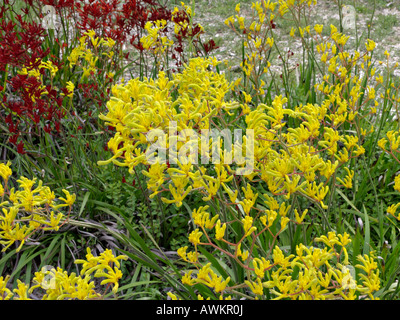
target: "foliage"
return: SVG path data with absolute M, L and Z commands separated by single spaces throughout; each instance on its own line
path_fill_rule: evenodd
M 154 1 L 45 1 L 25 0 L 31 8 L 21 8 L 25 15 L 17 13 L 13 1 L 7 0 L 0 13 L 1 131 L 4 163 L 0 163 L 1 186 L 0 241 L 4 248 L 0 261 L 0 296 L 4 299 L 131 299 L 135 298 L 178 299 L 398 299 L 399 251 L 398 232 L 400 179 L 398 173 L 400 139 L 398 83 L 393 79 L 394 64 L 389 52 L 385 50 L 383 62 L 375 58 L 376 44 L 371 38 L 356 37 L 355 47 L 342 24 L 342 2 L 336 1 L 340 18 L 339 25 L 312 24 L 307 12 L 318 6 L 317 0 L 256 1 L 246 10 L 239 2 L 224 24 L 242 41 L 241 60 L 236 75 L 228 61 L 219 61 L 212 53 L 217 46 L 212 39 L 205 41 L 207 27 L 196 22 L 195 2 L 170 9 Z M 58 18 L 49 29 L 37 22 L 42 17 L 48 5 Z M 289 47 L 279 40 L 289 25 Z M 81 272 L 71 272 L 74 263 L 82 265 Z M 294 53 L 294 43 L 301 44 L 300 52 Z M 86 259 L 75 258 L 86 253 Z

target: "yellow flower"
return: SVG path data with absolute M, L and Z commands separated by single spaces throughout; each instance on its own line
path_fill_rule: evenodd
M 178 300 L 178 299 L 176 295 L 170 292 L 167 293 L 167 294 L 171 299 L 172 300 Z
M 335 35 L 337 32 L 337 28 L 333 25 L 332 24 L 330 25 L 331 31 L 331 36 Z
M 72 98 L 73 96 L 75 85 L 70 81 L 68 81 L 66 85 L 66 88 L 69 93 L 69 94 L 66 95 L 67 97 Z
M 398 176 L 397 174 L 394 181 L 394 185 L 393 187 L 395 190 L 400 192 L 400 174 Z
M 200 239 L 203 233 L 198 230 L 200 229 L 195 229 L 195 230 L 191 232 L 189 236 L 189 240 L 192 244 L 196 246 L 197 244 L 201 243 Z
M 106 41 L 103 41 L 103 45 L 108 47 L 111 48 L 115 45 L 115 41 L 111 38 L 107 38 Z
M 187 261 L 187 254 L 186 252 L 188 248 L 188 246 L 184 246 L 186 247 L 182 247 L 177 250 L 177 252 L 178 256 L 182 258 L 183 260 Z
M 188 252 L 187 255 L 188 261 L 192 263 L 196 263 L 198 260 L 199 253 L 195 251 L 191 251 L 193 252 Z
M 385 147 L 385 146 L 387 142 L 388 141 L 384 138 L 383 138 L 378 141 L 378 145 L 381 149 L 386 150 Z
M 257 258 L 254 258 L 253 261 L 254 271 L 258 278 L 259 277 L 260 279 L 264 278 L 265 272 L 269 267 L 270 269 L 271 264 L 269 260 L 267 261 L 263 256 L 261 259 Z
M 238 3 L 237 5 L 236 3 L 235 11 L 238 13 L 240 13 L 240 3 Z
M 321 34 L 323 29 L 323 25 L 316 24 L 314 27 L 315 31 L 319 34 Z
M 6 185 L 9 178 L 12 174 L 12 170 L 10 169 L 11 163 L 12 162 L 8 161 L 7 164 L 0 163 L 0 175 L 4 180 Z
M 48 222 L 44 221 L 43 224 L 46 224 L 50 226 L 48 227 L 43 228 L 43 230 L 53 230 L 58 231 L 61 220 L 64 216 L 62 213 L 58 213 L 55 217 L 55 213 L 52 211 L 50 215 L 50 221 Z
M 301 224 L 305 217 L 308 211 L 308 209 L 305 209 L 302 214 L 301 217 L 299 214 L 297 210 L 297 209 L 294 210 L 295 214 L 295 218 L 297 223 L 300 224 Z
M 387 209 L 387 213 L 391 215 L 397 219 L 400 220 L 400 215 L 396 217 L 396 212 L 398 208 L 400 205 L 400 203 L 399 203 L 391 205 Z
M 67 58 L 67 59 L 70 63 L 70 68 L 72 68 L 78 61 L 81 56 L 82 56 L 83 52 L 81 47 L 77 47 L 73 49 L 70 54 Z
M 284 268 L 288 267 L 290 264 L 290 259 L 294 257 L 294 255 L 290 255 L 287 257 L 285 257 L 281 249 L 277 246 L 274 247 L 273 252 L 272 258 L 273 257 L 274 264 L 282 266 Z
M 334 231 L 330 231 L 329 233 L 328 231 L 328 236 L 324 235 L 323 235 L 320 237 L 315 238 L 315 241 L 321 241 L 331 248 L 336 244 L 341 245 L 341 244 L 339 241 L 339 239 Z
M 228 18 L 227 18 L 224 23 L 229 26 L 229 25 L 233 25 L 234 23 L 234 17 L 232 16 Z
M 41 65 L 40 63 L 39 68 L 44 68 L 49 70 L 51 75 L 51 78 L 53 78 L 57 72 L 58 71 L 58 67 L 54 65 L 53 64 L 51 61 L 45 62 L 41 61 Z
M 282 217 L 280 221 L 281 223 L 281 230 L 283 230 L 287 225 L 290 220 L 288 217 Z
M 19 296 L 15 297 L 14 296 L 14 300 L 33 300 L 28 297 L 28 292 L 29 286 L 17 279 L 18 286 L 17 289 L 12 290 Z
M 114 264 L 119 268 L 120 266 L 120 262 L 117 260 L 126 260 L 129 258 L 125 255 L 120 255 L 116 257 L 114 255 L 110 249 L 107 249 L 101 253 L 99 257 L 99 262 L 103 264 L 104 265 L 109 265 Z
M 104 39 L 96 37 L 95 36 L 95 32 L 94 30 L 90 30 L 85 33 L 84 34 L 89 37 L 94 48 L 96 48 L 105 41 L 104 40 Z
M 366 43 L 365 43 L 367 51 L 369 51 L 369 52 L 374 50 L 376 46 L 375 42 L 373 40 L 369 39 L 368 38 Z
M 197 209 L 193 209 L 192 216 L 195 224 L 199 226 L 199 227 L 211 229 L 214 225 L 215 221 L 218 219 L 218 215 L 214 216 L 210 221 L 209 216 L 210 215 L 206 210 L 210 207 L 208 206 L 202 207 L 202 206 Z
M 245 19 L 245 17 L 242 17 L 236 16 L 237 20 L 239 24 L 239 28 L 242 30 L 245 29 L 245 23 L 244 25 Z
M 215 236 L 217 240 L 221 240 L 224 236 L 226 228 L 226 223 L 223 223 L 221 227 L 221 222 L 222 221 L 218 220 L 215 229 L 216 232 Z
M 107 273 L 98 273 L 94 276 L 99 277 L 103 277 L 107 278 L 100 283 L 102 285 L 112 283 L 113 285 L 113 287 L 112 292 L 116 293 L 119 287 L 119 281 L 122 277 L 122 272 L 116 267 L 115 266 L 113 271 L 111 268 L 109 268 Z
M 83 264 L 83 267 L 81 271 L 81 275 L 85 274 L 87 270 L 91 269 L 96 266 L 98 262 L 98 258 L 93 256 L 92 252 L 91 254 L 91 250 L 88 246 L 86 249 L 87 253 L 86 256 L 86 260 L 81 259 L 77 259 L 73 262 L 76 264 Z
M 169 188 L 171 193 L 174 199 L 172 200 L 166 199 L 168 198 L 162 197 L 161 200 L 165 203 L 170 203 L 168 204 L 175 203 L 177 207 L 178 207 L 182 206 L 182 202 L 192 189 L 192 186 L 190 186 L 185 190 L 182 188 L 174 188 L 171 183 L 169 186 Z
M 64 189 L 62 189 L 66 197 L 67 198 L 59 197 L 59 201 L 60 200 L 64 201 L 66 206 L 72 206 L 74 203 L 76 199 L 76 195 L 74 194 L 71 195 L 68 190 Z
M 242 219 L 243 227 L 245 232 L 245 236 L 249 236 L 252 233 L 257 229 L 255 226 L 252 226 L 253 222 L 253 218 L 249 216 L 246 216 L 246 217 Z
M 354 171 L 352 170 L 350 171 L 346 166 L 345 169 L 346 170 L 348 174 L 345 178 L 344 180 L 343 180 L 338 177 L 337 180 L 345 187 L 349 189 L 353 188 L 352 187 L 352 180 L 354 176 Z
M 4 279 L 2 275 L 0 278 L 0 300 L 10 300 L 13 295 L 13 294 L 10 289 L 7 288 L 7 283 L 10 277 L 11 276 L 6 276 Z
M 253 281 L 246 280 L 244 281 L 245 283 L 250 289 L 254 294 L 259 295 L 263 295 L 263 286 L 260 278 L 257 278 L 255 282 Z

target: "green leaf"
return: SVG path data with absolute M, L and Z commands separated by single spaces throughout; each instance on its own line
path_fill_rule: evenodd
M 81 205 L 78 215 L 78 216 L 82 216 L 81 215 L 85 208 L 87 202 L 91 193 L 89 192 L 91 191 L 87 191 L 85 194 L 83 199 Z
M 364 239 L 363 254 L 369 254 L 371 245 L 370 242 L 370 228 L 369 217 L 366 210 L 364 205 L 363 204 L 365 222 L 364 229 Z
M 224 279 L 227 279 L 229 276 L 231 279 L 228 285 L 232 285 L 234 284 L 232 280 L 235 278 L 236 279 L 239 277 L 232 277 L 234 276 L 228 274 L 228 272 L 224 269 L 230 269 L 228 268 L 224 268 L 221 264 L 222 262 L 218 260 L 204 248 L 202 246 L 198 246 L 198 250 L 202 253 L 216 270 L 217 270 L 219 274 L 223 276 Z
M 37 256 L 46 251 L 46 248 L 45 248 L 34 253 L 32 251 L 35 249 L 28 248 L 27 250 L 22 253 L 18 262 L 18 264 L 14 270 L 10 277 L 10 281 L 19 271 L 21 271 L 22 268 L 27 267 L 28 263 L 29 265 L 33 259 Z
M 348 212 L 350 211 L 362 218 L 365 218 L 365 214 L 359 211 L 355 206 L 347 197 L 341 190 L 337 189 L 336 188 L 336 192 L 355 210 L 349 210 L 343 209 L 343 211 L 347 211 Z M 371 217 L 368 218 L 375 223 L 378 223 L 378 219 Z

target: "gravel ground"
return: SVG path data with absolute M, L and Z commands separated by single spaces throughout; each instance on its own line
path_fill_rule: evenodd
M 368 25 L 371 23 L 370 36 L 376 43 L 375 58 L 379 60 L 384 58 L 385 49 L 391 54 L 392 64 L 400 61 L 400 0 L 375 0 L 375 12 L 374 8 L 374 0 L 354 0 L 352 1 L 341 1 L 348 5 L 343 10 L 343 19 L 355 17 L 357 32 L 361 49 L 365 49 L 364 45 L 368 34 Z M 235 14 L 234 9 L 236 2 L 231 0 L 195 0 L 196 12 L 195 21 L 201 24 L 206 30 L 205 39 L 213 38 L 219 47 L 213 54 L 220 60 L 227 59 L 231 65 L 239 65 L 241 54 L 241 42 L 239 37 L 224 24 L 225 19 Z M 339 15 L 338 6 L 335 0 L 318 0 L 318 4 L 312 7 L 309 13 L 309 18 L 312 24 L 322 24 L 329 30 L 330 23 L 339 26 Z M 289 36 L 289 32 L 292 25 L 283 21 L 281 26 L 278 19 L 277 27 L 274 32 L 278 35 L 278 41 L 283 47 L 290 48 L 295 54 L 294 59 L 301 56 L 301 43 L 297 40 L 292 40 Z M 345 28 L 344 33 L 350 36 L 347 47 L 354 48 L 356 41 L 356 28 Z M 251 14 L 251 0 L 241 1 L 241 14 L 250 18 Z M 400 70 L 395 70 L 394 75 L 400 76 Z M 184 1 L 189 4 L 190 0 Z

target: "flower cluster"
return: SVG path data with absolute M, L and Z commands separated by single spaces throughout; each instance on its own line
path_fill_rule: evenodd
M 11 161 L 6 164 L 0 163 L 0 175 L 3 181 L 0 185 L 0 195 L 1 199 L 0 204 L 1 211 L 0 216 L 0 242 L 4 247 L 2 251 L 6 250 L 17 241 L 19 244 L 17 251 L 21 249 L 26 240 L 30 238 L 40 230 L 47 231 L 57 231 L 67 220 L 76 198 L 76 194 L 72 194 L 67 190 L 63 189 L 65 196 L 57 199 L 53 191 L 49 187 L 43 186 L 41 180 L 35 188 L 37 179 L 33 178 L 32 180 L 22 176 L 18 181 L 19 186 L 19 190 L 15 190 L 14 186 L 11 189 L 9 179 L 13 173 L 10 167 Z M 68 208 L 67 218 L 60 210 L 62 208 Z
M 71 181 L 84 168 L 113 164 L 132 174 L 145 198 L 131 201 L 144 200 L 150 209 L 158 205 L 165 224 L 177 211 L 188 227 L 185 240 L 177 246 L 178 264 L 183 267 L 179 279 L 189 295 L 203 299 L 378 299 L 389 286 L 380 283 L 394 277 L 393 259 L 388 259 L 389 268 L 379 267 L 374 245 L 366 242 L 361 256 L 358 241 L 353 241 L 353 251 L 348 251 L 351 237 L 346 231 L 362 237 L 347 219 L 345 224 L 334 214 L 358 209 L 347 196 L 358 193 L 367 183 L 356 173 L 365 163 L 365 155 L 374 151 L 376 145 L 400 164 L 400 132 L 396 123 L 384 125 L 381 114 L 392 105 L 400 116 L 398 90 L 390 81 L 389 53 L 385 51 L 387 80 L 374 59 L 376 43 L 367 36 L 352 50 L 347 49 L 351 38 L 336 26 L 313 25 L 301 17 L 317 0 L 256 0 L 246 13 L 240 3 L 225 23 L 242 41 L 241 74 L 232 79 L 217 59 L 208 55 L 216 46 L 213 40 L 204 43 L 204 28 L 195 21 L 194 3 L 169 9 L 152 0 L 98 0 L 82 1 L 24 0 L 36 15 L 47 5 L 53 8 L 63 30 L 52 31 L 19 15 L 14 18 L 11 1 L 5 0 L 0 13 L 0 117 L 3 131 L 19 153 L 24 154 L 24 142 L 33 145 L 39 141 L 46 158 L 53 151 L 57 160 L 64 160 L 67 152 L 91 151 L 90 163 L 77 167 L 71 162 Z M 0 164 L 0 243 L 5 251 L 14 246 L 17 253 L 26 244 L 39 239 L 43 231 L 57 232 L 68 220 L 77 196 L 62 188 L 63 196 L 59 197 L 38 178 L 29 179 L 24 176 L 12 179 L 11 161 Z M 43 269 L 35 273 L 32 286 L 18 280 L 15 290 L 10 290 L 9 277 L 0 277 L 0 299 L 58 299 L 100 299 L 120 291 L 121 261 L 127 259 L 125 255 L 116 256 L 108 249 L 95 257 L 87 247 L 86 259 L 74 260 L 83 266 L 79 275 L 59 268 Z M 278 41 L 283 29 L 278 19 L 293 23 L 287 38 L 302 45 L 302 63 L 288 47 L 281 51 Z M 400 219 L 399 202 L 387 206 L 388 219 Z M 81 210 L 100 202 L 88 200 L 93 193 L 91 188 L 84 196 Z M 388 231 L 379 214 L 379 228 L 368 229 L 383 235 Z M 400 174 L 395 174 L 393 189 L 400 192 Z M 184 297 L 186 292 L 168 292 L 171 299 Z M 109 157 L 99 156 L 106 140 Z M 89 145 L 89 139 L 102 135 L 97 145 Z M 365 208 L 366 228 L 373 219 Z M 376 124 L 383 138 L 373 138 Z M 72 24 L 78 33 L 66 34 Z M 97 184 L 107 187 L 100 175 Z M 17 160 L 30 160 L 31 154 L 21 157 Z M 103 293 L 98 292 L 98 286 L 106 286 Z
M 50 48 L 43 49 L 45 30 L 38 24 L 34 22 L 25 22 L 21 16 L 17 16 L 15 22 L 11 21 L 6 22 L 5 16 L 11 8 L 6 7 L 1 11 L 0 38 L 1 47 L 0 52 L 0 70 L 5 72 L 0 92 L 0 103 L 2 107 L 0 113 L 0 119 L 8 126 L 9 137 L 8 141 L 17 147 L 18 153 L 24 153 L 24 142 L 19 138 L 27 133 L 31 127 L 36 128 L 32 133 L 37 133 L 39 129 L 49 132 L 60 132 L 60 121 L 65 114 L 62 108 L 64 98 L 58 93 L 56 88 L 44 78 L 53 79 L 60 66 L 56 60 L 50 57 Z
M 301 244 L 296 246 L 296 254 L 287 255 L 276 245 L 272 251 L 271 258 L 267 260 L 263 257 L 249 257 L 248 252 L 241 251 L 240 246 L 236 246 L 236 256 L 226 253 L 237 261 L 248 273 L 248 279 L 242 284 L 229 286 L 230 276 L 225 279 L 210 268 L 211 262 L 202 266 L 192 252 L 186 253 L 187 247 L 182 248 L 177 252 L 182 259 L 195 265 L 197 269 L 194 277 L 193 270 L 186 273 L 182 278 L 182 283 L 192 286 L 199 284 L 204 284 L 212 289 L 222 297 L 230 293 L 234 293 L 237 288 L 246 287 L 254 294 L 256 299 L 264 298 L 267 293 L 275 295 L 274 299 L 311 300 L 343 299 L 350 300 L 356 299 L 361 295 L 374 299 L 374 292 L 378 291 L 380 287 L 379 271 L 373 255 L 358 256 L 357 260 L 361 263 L 354 266 L 359 269 L 358 276 L 361 280 L 357 283 L 355 273 L 350 272 L 355 268 L 349 264 L 349 257 L 345 246 L 351 241 L 347 233 L 337 235 L 333 232 L 329 232 L 327 236 L 322 236 L 314 239 L 325 244 L 325 248 L 311 247 Z M 196 244 L 208 244 L 195 241 Z M 245 263 L 240 262 L 239 256 Z
M 181 10 L 176 6 L 167 18 L 147 22 L 145 28 L 147 35 L 142 36 L 140 40 L 143 49 L 149 51 L 156 60 L 159 65 L 157 67 L 161 70 L 166 70 L 169 68 L 168 61 L 171 60 L 175 62 L 174 70 L 180 70 L 184 63 L 187 62 L 187 56 L 200 55 L 203 51 L 206 56 L 213 50 L 217 48 L 214 41 L 211 39 L 203 43 L 200 37 L 204 32 L 204 28 L 199 24 L 194 22 L 194 15 L 195 17 L 194 7 L 189 6 L 181 2 Z
M 82 74 L 80 82 L 84 84 L 87 84 L 89 77 L 92 82 L 96 83 L 96 81 L 101 79 L 104 81 L 102 91 L 103 92 L 108 85 L 114 81 L 114 72 L 110 71 L 113 70 L 116 64 L 113 48 L 115 45 L 115 41 L 111 38 L 101 38 L 96 36 L 94 30 L 86 31 L 83 36 L 79 38 L 79 46 L 73 48 L 67 59 L 71 68 L 76 71 L 80 69 L 82 70 Z M 74 86 L 71 82 L 68 91 L 71 96 L 73 92 Z M 100 69 L 97 65 L 107 66 L 107 69 Z M 97 62 L 101 59 L 101 63 Z M 84 94 L 88 94 L 85 91 Z
M 83 264 L 83 268 L 80 276 L 73 273 L 69 273 L 60 268 L 48 268 L 44 267 L 39 271 L 35 273 L 33 280 L 33 285 L 30 287 L 26 284 L 18 280 L 18 287 L 12 291 L 6 287 L 9 277 L 0 277 L 0 300 L 31 300 L 30 295 L 34 292 L 36 294 L 41 293 L 41 300 L 85 300 L 102 299 L 107 292 L 110 285 L 113 285 L 112 293 L 116 293 L 119 287 L 119 281 L 122 277 L 122 273 L 120 269 L 120 260 L 126 260 L 127 256 L 121 255 L 115 257 L 109 248 L 96 257 L 92 254 L 90 248 L 87 248 L 86 260 L 79 259 L 74 262 L 77 264 Z M 92 275 L 96 278 L 104 278 L 99 285 L 107 285 L 103 293 L 96 292 L 96 286 L 93 280 Z
M 92 101 L 83 100 L 79 94 L 78 105 L 88 106 L 93 102 L 97 109 L 107 97 L 109 86 L 120 78 L 127 67 L 139 64 L 139 73 L 148 74 L 143 65 L 148 64 L 146 52 L 153 57 L 158 54 L 154 49 L 154 44 L 143 43 L 144 34 L 152 30 L 152 25 L 163 21 L 164 27 L 159 31 L 164 35 L 162 45 L 172 44 L 172 40 L 165 38 L 175 34 L 173 52 L 168 52 L 168 60 L 176 62 L 176 66 L 180 66 L 185 59 L 187 43 L 198 44 L 198 51 L 201 46 L 199 38 L 202 28 L 193 22 L 189 8 L 171 11 L 153 1 L 144 1 L 130 0 L 122 3 L 116 0 L 105 2 L 101 0 L 84 3 L 77 1 L 48 1 L 24 0 L 29 7 L 22 8 L 23 12 L 33 14 L 44 13 L 46 8 L 52 8 L 52 18 L 62 23 L 49 27 L 44 23 L 48 16 L 40 15 L 31 21 L 26 22 L 28 15 L 12 17 L 13 11 L 10 1 L 6 1 L 5 6 L 0 13 L 1 22 L 0 27 L 0 71 L 4 72 L 0 86 L 0 102 L 2 106 L 0 118 L 7 126 L 9 137 L 8 142 L 17 147 L 17 151 L 23 155 L 26 151 L 25 145 L 31 136 L 40 138 L 46 133 L 59 136 L 63 131 L 63 123 L 69 112 L 76 116 L 71 109 L 74 88 L 81 86 L 84 95 L 88 96 L 91 92 L 84 85 L 101 85 Z M 214 48 L 213 42 L 204 43 L 207 52 Z M 52 40 L 52 28 L 56 28 L 57 37 Z M 143 44 L 150 51 L 144 52 Z M 137 60 L 136 50 L 141 58 Z M 92 112 L 86 112 L 89 119 Z M 71 32 L 71 25 L 76 32 Z M 163 68 L 169 69 L 166 63 Z
M 170 191 L 174 200 L 161 199 L 167 203 L 175 203 L 179 206 L 193 188 L 204 194 L 204 202 L 216 197 L 228 204 L 218 193 L 221 188 L 230 198 L 231 202 L 235 203 L 238 193 L 231 191 L 236 189 L 231 174 L 244 174 L 250 182 L 265 182 L 268 189 L 273 195 L 284 195 L 287 200 L 296 193 L 320 204 L 321 208 L 327 208 L 323 201 L 329 190 L 328 182 L 334 173 L 352 158 L 360 156 L 364 151 L 357 136 L 341 135 L 336 123 L 329 124 L 334 114 L 330 112 L 328 101 L 321 106 L 309 104 L 291 110 L 283 106 L 288 100 L 280 96 L 275 97 L 271 107 L 262 103 L 252 110 L 248 104 L 240 104 L 234 101 L 225 101 L 224 97 L 232 86 L 222 76 L 206 68 L 214 62 L 210 60 L 193 59 L 182 73 L 176 75 L 172 81 L 167 80 L 164 73 L 160 73 L 158 80 L 130 80 L 126 86 L 115 86 L 112 90 L 113 96 L 107 105 L 109 113 L 99 117 L 115 128 L 117 132 L 107 145 L 114 155 L 110 160 L 98 162 L 102 164 L 112 163 L 129 167 L 131 173 L 138 164 L 147 164 L 146 176 L 150 178 L 148 186 L 153 192 L 152 196 L 164 191 Z M 209 129 L 226 130 L 231 133 L 229 126 L 234 126 L 234 121 L 225 124 L 221 119 L 233 117 L 233 110 L 237 115 L 236 120 L 242 120 L 247 133 L 239 138 L 246 143 L 240 145 L 237 140 L 229 152 L 227 143 L 217 154 L 222 161 L 215 165 L 216 175 L 207 172 L 207 165 L 195 166 L 199 159 L 195 153 L 188 154 L 192 147 L 201 145 L 201 160 L 210 159 L 212 153 L 208 146 L 218 146 L 221 141 L 212 137 L 199 136 L 201 130 Z M 248 216 L 256 201 L 246 196 L 242 200 L 244 211 Z M 351 187 L 352 172 L 345 170 L 347 174 L 344 179 L 339 179 L 345 187 Z M 292 127 L 285 130 L 285 126 L 289 117 L 300 120 L 297 128 Z M 156 135 L 157 139 L 158 154 L 150 164 L 149 159 L 154 148 Z M 161 134 L 171 130 L 173 124 L 181 134 L 175 138 L 170 134 Z M 177 168 L 168 167 L 162 152 L 169 151 L 168 164 L 178 164 Z M 179 96 L 174 102 L 170 92 L 176 88 Z M 252 157 L 255 167 L 248 166 Z M 344 148 L 338 149 L 339 141 L 343 143 Z M 204 141 L 209 137 L 209 145 Z M 168 188 L 162 186 L 168 183 Z
M 197 194 L 201 194 L 204 205 L 193 209 L 191 218 L 195 227 L 188 238 L 195 250 L 189 252 L 187 245 L 178 250 L 178 254 L 197 269 L 197 277 L 192 277 L 193 269 L 184 275 L 182 282 L 189 285 L 205 284 L 217 293 L 231 287 L 235 289 L 247 286 L 255 295 L 263 295 L 263 288 L 269 288 L 281 298 L 330 298 L 338 296 L 351 299 L 357 293 L 367 293 L 370 298 L 380 285 L 374 268 L 366 270 L 373 281 L 343 292 L 342 279 L 349 274 L 341 269 L 348 264 L 346 246 L 348 235 L 329 235 L 339 246 L 343 239 L 340 254 L 329 244 L 327 249 L 308 248 L 303 245 L 296 249 L 297 256 L 285 257 L 276 242 L 287 229 L 299 227 L 307 221 L 310 211 L 298 204 L 301 198 L 313 204 L 314 210 L 323 216 L 328 206 L 325 200 L 333 188 L 353 188 L 354 172 L 347 166 L 365 153 L 362 143 L 368 133 L 363 122 L 366 116 L 373 114 L 379 102 L 375 96 L 380 78 L 370 61 L 374 43 L 368 39 L 365 53 L 357 52 L 351 56 L 345 49 L 346 37 L 331 26 L 330 37 L 322 37 L 321 26 L 303 28 L 300 37 L 310 36 L 315 38 L 325 76 L 313 85 L 315 94 L 319 93 L 321 103 L 310 102 L 293 104 L 288 98 L 277 94 L 269 104 L 256 102 L 255 95 L 264 101 L 266 84 L 263 79 L 270 65 L 266 58 L 274 45 L 274 12 L 278 3 L 264 1 L 253 3 L 255 21 L 248 27 L 240 15 L 240 5 L 236 6 L 237 15 L 228 19 L 226 23 L 236 30 L 235 20 L 246 37 L 245 47 L 251 51 L 242 65 L 244 76 L 231 83 L 213 69 L 219 63 L 211 59 L 192 58 L 181 72 L 168 79 L 163 71 L 154 79 L 132 79 L 127 84 L 113 87 L 111 100 L 107 103 L 108 113 L 99 117 L 115 129 L 115 136 L 107 143 L 114 156 L 98 163 L 102 165 L 110 163 L 127 168 L 131 174 L 140 169 L 146 178 L 151 198 L 157 197 L 167 205 L 173 204 L 179 207 Z M 202 264 L 199 260 L 198 246 L 205 246 L 220 253 L 236 263 L 237 267 L 256 272 L 256 281 L 249 274 L 243 284 L 232 284 L 231 278 L 216 274 L 209 263 Z M 294 6 L 311 6 L 314 1 L 284 2 L 279 3 L 279 15 L 284 16 Z M 227 96 L 239 86 L 243 86 L 243 101 L 227 100 Z M 245 84 L 246 78 L 252 78 L 254 95 L 249 94 Z M 328 261 L 338 260 L 341 253 L 345 254 L 344 264 L 334 264 L 331 269 Z M 305 261 L 315 256 L 316 265 L 313 271 Z M 163 22 L 155 23 L 154 35 L 164 26 Z M 296 267 L 302 278 L 289 277 Z M 262 282 L 264 272 L 270 270 L 267 284 Z M 272 251 L 272 259 L 281 257 L 283 265 L 269 260 Z M 367 71 L 362 77 L 355 72 L 359 69 Z M 261 61 L 266 64 L 266 68 L 260 68 Z M 376 86 L 368 85 L 376 79 Z M 369 93 L 360 97 L 364 89 Z M 233 134 L 236 139 L 226 139 Z M 369 110 L 364 107 L 372 105 Z
M 400 139 L 400 131 L 395 131 L 391 130 L 386 133 L 386 138 L 383 138 L 378 141 L 378 146 L 387 153 L 391 155 L 396 161 L 396 162 L 400 164 L 400 161 L 397 155 L 399 153 Z M 400 214 L 396 214 L 397 209 L 400 205 L 400 203 L 396 203 L 387 207 L 387 213 L 394 217 L 400 221 Z M 393 186 L 394 190 L 400 192 L 400 175 L 396 175 Z M 389 147 L 388 145 L 389 142 Z
M 246 18 L 241 13 L 240 3 L 235 6 L 236 15 L 232 16 L 225 20 L 225 24 L 232 30 L 242 39 L 246 53 L 240 65 L 244 76 L 244 80 L 242 85 L 245 92 L 250 95 L 256 97 L 261 101 L 265 93 L 264 89 L 266 84 L 265 80 L 271 64 L 269 60 L 274 43 L 274 36 L 273 32 L 276 26 L 274 22 L 277 3 L 268 1 L 262 1 L 260 2 L 253 2 L 251 8 L 251 21 L 246 21 Z M 247 80 L 251 78 L 251 82 Z
M 127 43 L 130 51 L 126 53 L 130 60 L 136 59 L 133 49 L 139 50 L 140 55 L 146 52 L 150 52 L 152 56 L 158 59 L 166 59 L 163 66 L 160 65 L 156 67 L 166 69 L 170 68 L 167 58 L 175 63 L 175 68 L 182 66 L 186 56 L 185 49 L 191 45 L 195 47 L 196 53 L 204 51 L 206 54 L 216 48 L 215 43 L 211 40 L 203 44 L 199 37 L 203 30 L 199 24 L 193 22 L 194 9 L 181 2 L 182 10 L 176 7 L 171 11 L 164 6 L 151 0 L 128 0 L 121 4 L 118 0 L 114 0 L 106 3 L 102 1 L 96 1 L 76 7 L 79 17 L 77 25 L 83 32 L 93 30 L 102 37 L 110 37 L 120 44 Z

